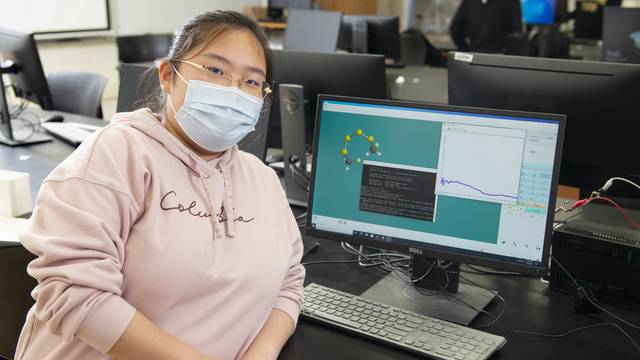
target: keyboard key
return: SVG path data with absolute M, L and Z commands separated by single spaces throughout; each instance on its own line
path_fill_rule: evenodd
M 458 355 L 455 355 L 455 359 L 458 360 L 463 360 L 466 358 L 462 355 L 460 354 L 456 354 Z
M 412 328 L 399 324 L 397 324 L 393 326 L 395 329 L 398 329 L 405 332 L 410 332 L 414 330 Z
M 320 312 L 317 312 L 313 315 L 332 321 L 348 326 L 355 329 L 360 329 L 361 325 L 352 321 L 338 317 L 333 315 Z
M 453 352 L 446 350 L 442 349 L 438 349 L 437 351 L 436 349 L 436 353 L 441 355 L 449 357 L 453 357 L 455 354 Z
M 395 341 L 398 341 L 402 340 L 403 337 L 395 334 L 388 334 L 386 337 L 391 339 Z

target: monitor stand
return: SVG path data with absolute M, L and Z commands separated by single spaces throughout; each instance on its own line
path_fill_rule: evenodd
M 434 265 L 428 275 L 410 287 L 406 280 L 396 273 L 391 273 L 374 285 L 361 295 L 362 297 L 407 310 L 436 318 L 468 326 L 479 313 L 476 309 L 483 309 L 496 297 L 493 292 L 479 287 L 465 284 L 459 284 L 459 263 L 454 263 L 447 269 L 448 273 Z M 417 265 L 413 270 L 412 279 L 419 279 L 430 269 L 428 264 L 438 260 L 429 258 L 418 259 L 415 255 L 412 262 Z M 448 274 L 449 282 L 445 281 Z

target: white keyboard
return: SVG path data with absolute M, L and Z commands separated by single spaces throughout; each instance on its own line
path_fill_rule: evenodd
M 91 134 L 97 130 L 101 129 L 103 127 L 72 122 L 47 122 L 40 124 L 45 130 L 58 138 L 75 146 L 77 146 Z

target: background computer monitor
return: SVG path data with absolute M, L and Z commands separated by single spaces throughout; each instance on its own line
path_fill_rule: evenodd
M 0 68 L 0 76 L 9 80 L 8 87 L 3 81 L 0 87 L 0 126 L 3 130 L 3 138 L 8 141 L 3 143 L 14 145 L 18 145 L 13 142 L 13 132 L 7 100 L 7 88 L 12 88 L 16 98 L 20 98 L 40 105 L 43 110 L 53 110 L 53 101 L 42 66 L 36 44 L 32 34 L 23 33 L 0 27 Z M 51 139 L 38 134 L 32 135 L 29 139 L 19 143 L 23 144 L 46 141 Z
M 613 62 L 636 63 L 640 64 L 640 8 L 629 8 L 611 7 L 607 6 L 604 11 L 603 30 L 603 43 L 601 56 L 601 60 Z
M 545 274 L 548 262 L 563 132 L 564 116 L 468 108 L 396 101 L 320 96 L 318 107 L 306 233 L 312 236 L 385 249 L 391 249 L 443 260 L 448 285 L 455 277 L 456 270 L 448 260 L 540 275 Z M 435 264 L 428 274 L 437 272 Z
M 16 73 L 9 73 L 10 84 L 16 97 L 24 99 L 40 105 L 43 110 L 53 110 L 53 101 L 43 69 L 35 41 L 32 34 L 23 33 L 4 28 L 0 28 L 0 57 L 5 65 L 9 62 L 15 63 Z
M 319 52 L 325 52 L 334 53 L 336 49 L 340 28 L 340 23 L 342 15 L 340 12 L 330 11 L 291 9 L 288 14 L 287 21 L 287 26 L 284 36 L 283 49 L 300 50 Z
M 585 195 L 598 188 L 611 176 L 637 176 L 640 172 L 640 162 L 629 160 L 631 146 L 635 143 L 638 124 L 638 85 L 640 81 L 640 65 L 519 57 L 501 55 L 450 53 L 448 67 L 448 103 L 454 105 L 564 114 L 568 115 L 560 179 L 561 184 L 581 188 Z M 633 193 L 629 192 L 628 197 L 638 197 Z
M 313 4 L 313 0 L 268 0 L 267 10 L 269 18 L 278 19 L 283 17 L 284 9 L 286 8 L 307 9 L 311 9 Z
M 304 89 L 306 144 L 311 144 L 314 126 L 315 114 L 318 94 L 330 94 L 377 98 L 382 99 L 387 98 L 386 81 L 386 72 L 384 58 L 378 55 L 327 53 L 318 53 L 302 51 L 280 50 L 273 50 L 273 74 L 274 84 L 273 89 L 277 91 L 277 84 L 295 84 L 302 85 Z M 268 139 L 268 147 L 275 148 L 282 148 L 279 101 L 273 101 L 271 109 L 270 124 Z M 274 93 L 272 98 L 277 99 L 279 94 Z
M 555 19 L 556 1 L 558 0 L 521 0 L 522 13 L 525 24 L 530 25 L 546 25 L 553 24 Z
M 399 29 L 399 18 L 395 16 L 360 16 L 346 15 L 342 17 L 342 22 L 338 44 L 339 49 L 355 52 L 360 52 L 354 44 L 353 39 L 353 25 L 362 20 L 366 21 L 367 49 L 366 53 L 383 55 L 390 59 L 399 60 L 401 56 L 400 38 Z

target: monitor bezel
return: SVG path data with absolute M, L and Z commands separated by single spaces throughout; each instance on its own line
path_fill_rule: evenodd
M 312 167 L 308 199 L 308 210 L 305 231 L 306 235 L 324 239 L 377 248 L 382 248 L 404 252 L 409 254 L 454 260 L 460 262 L 528 274 L 545 275 L 548 269 L 556 201 L 564 132 L 566 120 L 565 115 L 478 108 L 419 102 L 359 98 L 354 97 L 319 94 L 314 135 L 314 149 L 318 149 L 321 121 L 321 112 L 325 101 L 338 101 L 377 105 L 413 108 L 428 110 L 471 113 L 481 115 L 489 115 L 557 121 L 559 125 L 555 151 L 550 193 L 543 245 L 543 254 L 540 266 L 535 266 L 491 259 L 475 254 L 463 254 L 454 248 L 435 249 L 429 246 L 417 246 L 401 239 L 393 243 L 384 241 L 331 232 L 312 228 L 313 208 L 313 201 L 315 188 L 316 166 Z M 311 155 L 314 166 L 317 160 L 317 150 Z

